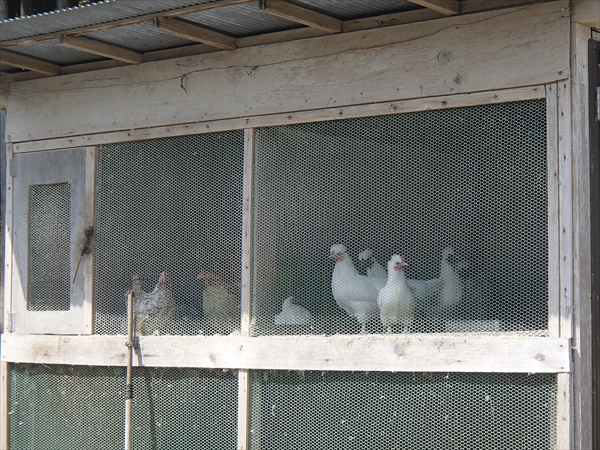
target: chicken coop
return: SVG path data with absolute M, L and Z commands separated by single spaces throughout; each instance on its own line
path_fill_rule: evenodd
M 594 0 L 383 0 L 376 2 L 326 0 L 168 0 L 152 2 L 58 2 L 45 11 L 38 2 L 4 2 L 0 56 L 2 90 L 4 255 L 1 351 L 0 449 L 115 449 L 127 447 L 125 399 L 133 396 L 130 427 L 132 449 L 284 450 L 335 449 L 588 449 L 600 447 L 600 242 L 598 238 L 600 190 L 600 4 Z M 134 331 L 132 366 L 128 369 L 128 328 Z M 128 297 L 133 295 L 133 324 L 128 319 Z M 133 392 L 125 385 L 131 369 Z

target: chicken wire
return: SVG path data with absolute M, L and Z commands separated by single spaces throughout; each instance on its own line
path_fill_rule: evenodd
M 95 334 L 126 334 L 126 292 L 133 288 L 143 295 L 151 293 L 156 286 L 160 293 L 159 306 L 140 333 L 162 335 L 229 334 L 239 329 L 240 304 L 243 168 L 244 140 L 242 131 L 228 132 L 105 145 L 98 149 L 97 164 L 95 258 Z M 161 275 L 165 269 L 167 282 L 157 287 Z M 136 297 L 136 305 L 151 303 Z
M 75 366 L 55 366 L 24 364 L 12 364 L 9 375 L 9 437 L 11 450 L 122 449 L 124 444 L 125 391 L 125 368 Z M 192 448 L 214 450 L 236 449 L 238 377 L 233 373 L 220 370 L 134 368 L 133 376 L 134 392 L 132 424 L 132 446 L 137 449 L 188 449 Z
M 258 450 L 389 449 L 547 449 L 556 448 L 556 375 L 431 373 L 363 373 L 321 372 L 277 372 L 254 372 L 251 387 L 251 409 L 250 448 Z
M 548 311 L 548 214 L 546 120 L 545 100 L 527 101 L 256 129 L 255 143 L 252 335 L 358 333 L 361 325 L 337 304 L 332 294 L 333 261 L 329 257 L 332 244 L 344 244 L 360 275 L 366 275 L 367 264 L 357 258 L 367 248 L 384 267 L 392 254 L 402 254 L 407 264 L 404 272 L 409 280 L 440 280 L 442 254 L 448 247 L 453 249 L 455 281 L 461 293 L 453 307 L 436 314 L 436 298 L 416 302 L 412 323 L 408 330 L 393 324 L 390 332 L 511 333 L 521 335 L 547 335 Z M 385 333 L 378 313 L 370 314 L 366 332 Z M 298 311 L 297 315 L 287 313 L 285 304 Z
M 70 309 L 70 289 L 71 285 L 70 274 L 70 251 L 71 187 L 69 183 L 56 183 L 54 184 L 33 185 L 29 186 L 29 218 L 28 273 L 27 308 L 31 311 L 64 311 Z

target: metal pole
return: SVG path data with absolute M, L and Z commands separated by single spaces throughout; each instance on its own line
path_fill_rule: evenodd
M 131 432 L 132 428 L 132 407 L 133 395 L 132 372 L 132 360 L 134 344 L 133 337 L 133 306 L 134 292 L 129 290 L 128 295 L 127 315 L 128 313 L 128 339 L 125 344 L 128 348 L 127 371 L 127 376 L 125 394 L 125 444 L 124 446 L 125 450 L 131 450 L 132 446 Z

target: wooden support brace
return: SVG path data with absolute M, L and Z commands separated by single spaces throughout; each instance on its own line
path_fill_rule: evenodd
M 131 64 L 140 64 L 143 60 L 143 55 L 121 47 L 85 37 L 69 35 L 61 35 L 59 39 L 59 44 L 70 48 L 125 62 Z
M 342 21 L 326 15 L 279 0 L 259 0 L 259 10 L 291 21 L 296 22 L 331 33 L 340 33 L 342 30 Z
M 156 17 L 153 22 L 154 28 L 167 33 L 173 35 L 194 41 L 202 43 L 225 50 L 232 50 L 237 48 L 236 38 L 220 33 L 177 19 L 165 17 Z
M 61 71 L 60 66 L 53 64 L 28 56 L 5 50 L 0 50 L 0 60 L 2 63 L 23 69 L 29 70 L 47 75 L 59 75 Z
M 460 5 L 459 1 L 455 0 L 412 0 L 410 2 L 418 5 L 447 15 L 456 15 L 460 13 Z

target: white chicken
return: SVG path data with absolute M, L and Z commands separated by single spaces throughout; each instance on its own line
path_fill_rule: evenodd
M 214 319 L 238 319 L 240 315 L 240 299 L 234 294 L 233 294 L 220 276 L 214 273 L 202 269 L 197 277 L 204 282 L 204 288 L 202 293 L 204 317 Z
M 282 305 L 282 311 L 274 316 L 274 323 L 278 325 L 309 325 L 313 323 L 313 318 L 309 310 L 302 306 L 294 303 L 294 296 L 289 296 L 284 301 Z
M 366 272 L 367 276 L 378 277 L 387 277 L 387 273 L 385 268 L 381 265 L 375 257 L 370 249 L 365 249 L 358 255 L 358 259 L 362 261 L 370 262 L 370 266 L 367 267 Z
M 361 333 L 366 333 L 366 325 L 369 319 L 378 315 L 377 298 L 380 287 L 376 284 L 377 278 L 360 275 L 357 271 L 344 245 L 340 244 L 336 244 L 330 247 L 330 257 L 335 260 L 335 264 L 332 276 L 331 286 L 334 299 L 339 307 L 358 321 L 361 326 Z
M 143 291 L 140 279 L 138 275 L 133 275 L 132 280 L 132 289 L 135 293 L 134 310 L 134 317 L 136 325 L 136 332 L 143 335 L 151 333 L 156 334 L 160 333 L 166 323 L 174 318 L 176 309 L 175 302 L 171 291 L 167 268 L 160 275 L 157 283 L 151 292 L 147 292 Z
M 388 333 L 392 332 L 391 326 L 395 324 L 400 324 L 403 328 L 402 332 L 407 333 L 414 320 L 415 301 L 412 292 L 407 286 L 405 274 L 403 269 L 406 264 L 404 256 L 393 254 L 387 265 L 388 280 L 384 287 L 379 291 L 377 299 L 377 304 L 380 310 L 380 318 L 383 325 Z

